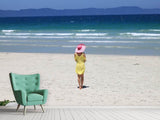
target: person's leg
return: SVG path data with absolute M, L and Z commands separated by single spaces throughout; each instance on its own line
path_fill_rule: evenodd
M 78 76 L 77 74 L 78 80 L 79 88 L 81 88 L 81 84 L 80 79 L 81 79 L 79 74 Z
M 82 74 L 81 77 L 81 86 L 83 89 L 84 78 L 84 74 Z

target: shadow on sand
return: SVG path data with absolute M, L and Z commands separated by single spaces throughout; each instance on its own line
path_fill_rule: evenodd
M 85 85 L 81 88 L 84 89 L 85 88 L 89 88 L 89 86 L 85 86 Z M 79 88 L 79 87 L 80 86 L 76 87 Z

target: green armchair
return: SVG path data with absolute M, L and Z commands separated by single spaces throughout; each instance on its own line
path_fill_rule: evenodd
M 43 112 L 44 112 L 44 110 L 42 104 L 45 104 L 47 99 L 48 94 L 48 90 L 46 89 L 41 90 L 39 89 L 40 83 L 40 76 L 39 74 L 25 75 L 21 75 L 13 73 L 9 73 L 10 79 L 11 84 L 14 95 L 15 98 L 17 103 L 18 103 L 17 110 L 16 110 L 17 112 L 21 104 L 22 105 L 24 106 L 24 108 L 23 114 L 25 115 L 26 113 L 26 106 L 29 106 L 34 105 L 34 109 L 36 109 L 35 105 L 40 105 Z

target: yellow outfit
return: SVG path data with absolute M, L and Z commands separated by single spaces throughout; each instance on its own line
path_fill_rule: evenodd
M 86 56 L 85 58 L 84 54 L 80 54 L 82 55 L 78 56 L 79 55 L 75 53 L 75 61 L 77 62 L 76 69 L 76 73 L 79 75 L 84 74 L 85 68 L 85 64 L 84 64 L 86 60 Z

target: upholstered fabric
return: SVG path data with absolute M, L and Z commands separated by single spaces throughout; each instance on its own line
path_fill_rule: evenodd
M 32 93 L 28 94 L 28 101 L 42 101 L 43 100 L 43 96 L 39 94 L 35 93 Z
M 39 88 L 40 84 L 40 76 L 39 74 L 25 75 L 21 75 L 13 73 L 10 73 L 10 79 L 12 87 L 13 92 L 16 100 L 18 104 L 26 106 L 27 105 L 32 105 L 45 104 L 47 99 L 48 91 L 47 89 L 40 90 Z
M 40 81 L 39 76 L 40 78 L 39 74 L 29 75 L 21 75 L 13 74 L 12 72 L 12 77 L 14 89 L 17 90 L 25 90 L 28 94 L 28 92 L 32 92 L 39 89 L 39 85 Z

